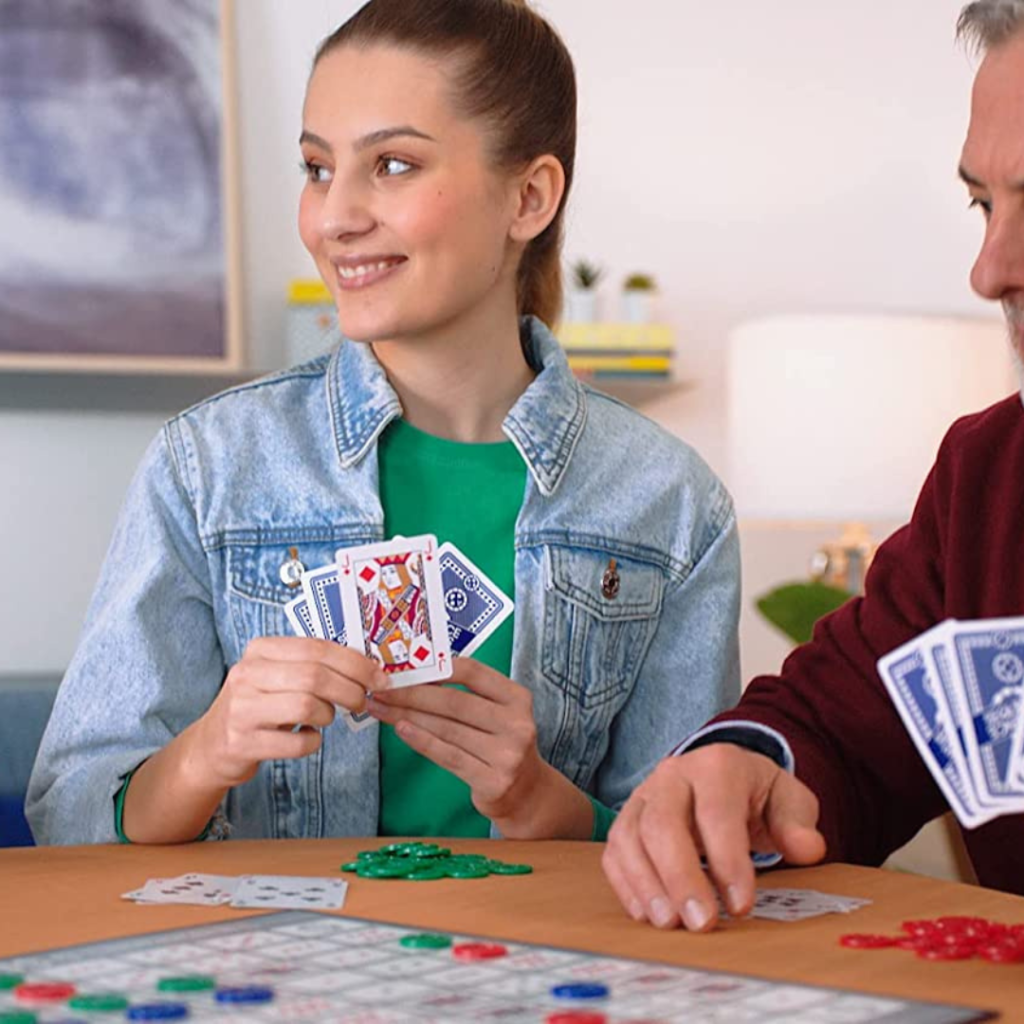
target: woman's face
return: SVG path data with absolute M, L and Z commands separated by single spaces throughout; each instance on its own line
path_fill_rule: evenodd
M 461 327 L 486 327 L 490 318 L 515 310 L 515 273 L 521 249 L 508 236 L 519 202 L 517 181 L 491 167 L 483 125 L 460 117 L 453 103 L 450 77 L 440 63 L 404 49 L 377 45 L 365 48 L 344 45 L 322 58 L 311 76 L 304 107 L 301 149 L 308 176 L 300 201 L 300 235 L 336 301 L 342 333 L 359 341 L 392 340 L 450 332 Z

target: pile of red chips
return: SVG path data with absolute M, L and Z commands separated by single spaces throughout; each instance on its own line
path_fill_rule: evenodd
M 996 964 L 1024 964 L 1024 924 L 1007 925 L 978 917 L 948 916 L 929 920 L 910 920 L 902 923 L 902 934 L 894 936 L 869 934 L 844 934 L 839 941 L 844 947 L 858 949 L 898 948 L 912 951 L 924 959 L 944 961 L 966 960 L 978 957 Z

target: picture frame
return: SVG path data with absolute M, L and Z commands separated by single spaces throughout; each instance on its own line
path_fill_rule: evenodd
M 34 0 L 0 0 L 0 370 L 69 373 L 227 375 L 243 370 L 235 88 L 233 0 L 59 0 L 43 5 Z

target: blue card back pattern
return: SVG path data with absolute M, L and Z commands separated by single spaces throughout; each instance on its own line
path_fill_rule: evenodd
M 512 611 L 512 601 L 465 556 L 453 544 L 445 543 L 439 550 L 444 606 L 448 621 L 449 640 L 453 655 L 470 656 Z
M 1015 778 L 1014 738 L 1024 690 L 1024 629 L 1019 619 L 1000 623 L 998 619 L 979 626 L 968 623 L 959 624 L 951 630 L 952 644 L 961 678 L 986 785 L 993 795 L 1022 793 L 1021 785 Z

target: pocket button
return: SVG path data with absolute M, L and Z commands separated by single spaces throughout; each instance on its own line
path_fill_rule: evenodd
M 295 589 L 301 585 L 301 577 L 306 570 L 304 564 L 299 560 L 297 547 L 290 547 L 286 559 L 282 562 L 279 572 L 279 576 L 282 583 L 291 589 Z

